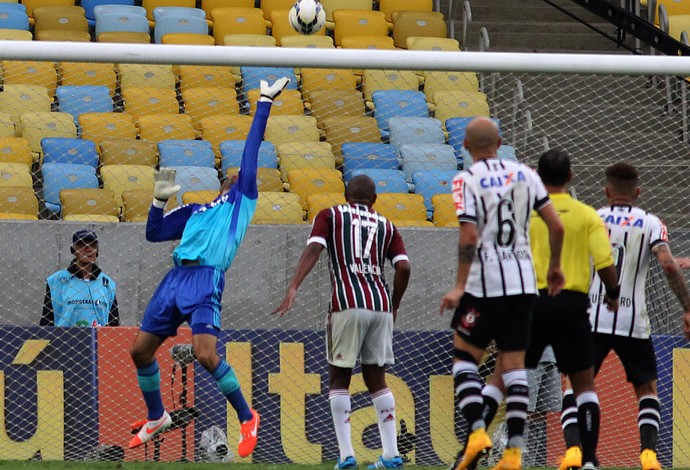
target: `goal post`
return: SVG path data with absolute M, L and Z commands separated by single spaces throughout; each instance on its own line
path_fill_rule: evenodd
M 411 259 L 412 278 L 395 327 L 396 364 L 388 369 L 388 384 L 396 396 L 400 451 L 411 465 L 448 465 L 462 445 L 466 430 L 454 399 L 451 371 L 449 317 L 437 315 L 441 297 L 454 282 L 458 225 L 448 199 L 452 175 L 471 161 L 463 145 L 464 127 L 475 114 L 497 118 L 504 142 L 499 155 L 534 165 L 546 148 L 563 147 L 573 159 L 576 197 L 596 207 L 604 205 L 603 176 L 606 166 L 623 159 L 637 165 L 642 179 L 641 205 L 667 222 L 674 253 L 687 256 L 690 250 L 686 197 L 688 162 L 686 77 L 690 75 L 690 57 L 498 53 L 447 51 L 64 43 L 7 41 L 0 48 L 0 229 L 3 233 L 0 308 L 0 414 L 0 459 L 78 460 L 117 457 L 121 446 L 126 460 L 220 460 L 207 452 L 206 442 L 221 429 L 234 455 L 238 436 L 237 417 L 199 363 L 178 364 L 170 356 L 172 345 L 191 343 L 191 331 L 184 327 L 158 351 L 165 408 L 174 413 L 177 427 L 144 449 L 126 450 L 133 423 L 147 415 L 128 352 L 151 294 L 172 264 L 173 243 L 151 244 L 144 237 L 156 166 L 174 166 L 183 191 L 168 207 L 212 201 L 223 179 L 236 173 L 256 103 L 258 83 L 288 74 L 293 81 L 273 106 L 259 158 L 259 198 L 256 216 L 226 277 L 219 351 L 234 368 L 247 399 L 263 414 L 258 447 L 250 460 L 226 455 L 233 462 L 318 464 L 338 459 L 338 451 L 330 418 L 324 332 L 331 294 L 327 260 L 323 257 L 301 288 L 294 308 L 284 319 L 268 315 L 280 302 L 305 245 L 311 221 L 319 209 L 342 201 L 344 186 L 355 173 L 371 174 L 378 186 L 377 210 L 398 224 Z M 681 309 L 656 265 L 648 279 L 648 305 L 658 362 L 662 422 L 658 450 L 663 467 L 689 467 L 690 355 L 680 333 Z M 70 265 L 73 232 L 87 227 L 99 237 L 98 266 L 116 282 L 121 327 L 40 327 L 47 276 Z M 616 358 L 611 355 L 596 382 L 602 404 L 602 427 L 599 454 L 602 466 L 639 467 L 637 402 Z M 351 386 L 353 445 L 360 463 L 374 461 L 380 454 L 375 415 L 358 368 Z M 556 464 L 564 450 L 557 411 L 548 411 L 536 451 L 526 455 L 535 466 Z M 85 290 L 74 300 L 88 306 L 101 301 Z

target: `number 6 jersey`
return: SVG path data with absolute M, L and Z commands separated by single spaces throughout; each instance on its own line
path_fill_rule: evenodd
M 645 287 L 651 256 L 651 250 L 657 245 L 668 242 L 668 235 L 666 227 L 659 218 L 637 207 L 616 205 L 602 208 L 597 211 L 608 230 L 613 252 L 614 261 L 617 269 L 620 288 L 619 307 L 616 313 L 610 312 L 603 302 L 604 288 L 599 277 L 595 274 L 590 289 L 590 322 L 594 332 L 646 339 L 650 334 L 650 324 L 646 304 Z
M 465 291 L 477 297 L 493 297 L 537 293 L 536 282 L 529 241 L 529 231 L 531 211 L 540 209 L 550 203 L 548 194 L 539 176 L 531 169 L 523 164 L 491 158 L 477 161 L 470 168 L 457 174 L 453 181 L 453 196 L 456 213 L 460 222 L 476 223 L 479 236 L 476 255 L 471 267 Z

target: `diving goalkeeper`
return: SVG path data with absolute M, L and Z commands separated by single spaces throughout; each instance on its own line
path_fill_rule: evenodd
M 174 266 L 160 283 L 147 307 L 138 333 L 130 352 L 137 371 L 138 382 L 148 409 L 147 421 L 129 443 L 130 448 L 138 447 L 169 428 L 172 423 L 171 416 L 164 410 L 160 389 L 160 373 L 155 353 L 167 337 L 176 335 L 178 327 L 185 321 L 191 326 L 193 350 L 197 360 L 215 379 L 222 393 L 236 411 L 241 424 L 238 456 L 245 457 L 252 453 L 256 445 L 260 415 L 248 406 L 233 368 L 218 355 L 216 348 L 220 324 L 221 298 L 225 281 L 224 272 L 229 269 L 255 211 L 258 194 L 256 179 L 259 146 L 263 138 L 272 102 L 290 81 L 284 77 L 269 86 L 265 81 L 261 81 L 260 98 L 256 112 L 245 146 L 238 179 L 222 183 L 219 196 L 209 204 L 192 204 L 183 206 L 164 216 L 163 209 L 168 199 L 180 191 L 180 186 L 175 184 L 175 170 L 164 167 L 155 173 L 154 200 L 149 212 L 146 230 L 146 240 L 153 242 L 181 240 L 173 254 Z

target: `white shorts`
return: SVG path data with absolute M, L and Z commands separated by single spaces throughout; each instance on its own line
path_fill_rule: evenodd
M 392 345 L 393 325 L 393 317 L 392 313 L 359 309 L 351 309 L 342 311 L 330 313 L 326 331 L 326 337 L 327 359 L 329 364 L 342 368 L 354 368 L 359 357 L 362 364 L 383 366 L 389 364 L 394 364 L 394 358 Z
M 528 382 L 529 386 L 529 399 L 528 412 L 536 412 L 561 411 L 561 378 L 555 363 L 548 363 L 540 362 L 536 369 L 527 369 Z

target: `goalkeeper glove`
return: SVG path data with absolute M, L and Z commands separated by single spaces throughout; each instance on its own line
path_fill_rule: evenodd
M 173 168 L 162 168 L 154 173 L 154 206 L 160 208 L 164 207 L 168 199 L 176 194 L 181 189 L 180 185 L 174 185 L 176 172 Z
M 283 89 L 287 86 L 290 81 L 290 79 L 286 77 L 282 77 L 274 82 L 270 87 L 267 82 L 263 80 L 260 81 L 260 96 L 259 101 L 264 102 L 272 102 L 275 98 L 279 96 Z

